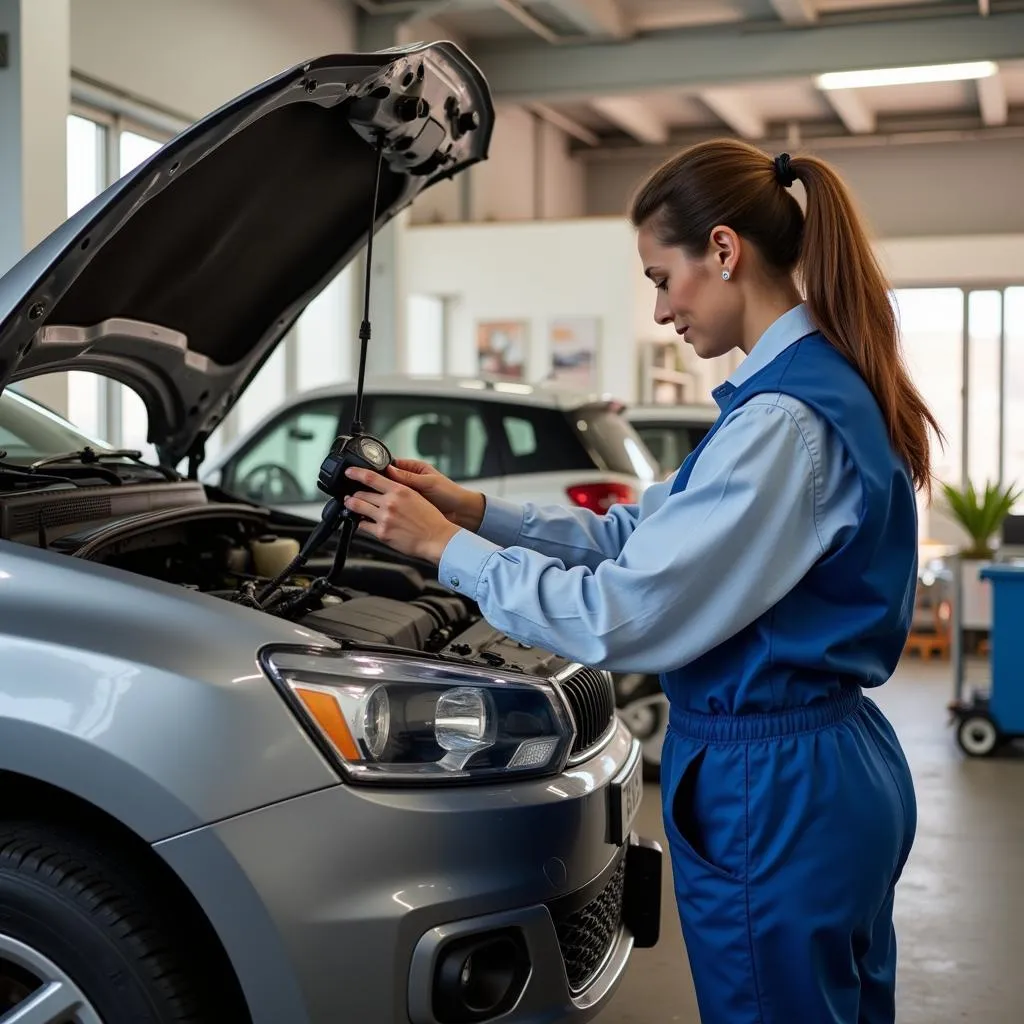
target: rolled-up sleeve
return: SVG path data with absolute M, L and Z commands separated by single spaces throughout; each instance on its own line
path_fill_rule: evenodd
M 576 661 L 617 671 L 661 672 L 682 666 L 742 629 L 786 594 L 824 553 L 816 506 L 820 467 L 814 464 L 820 449 L 789 403 L 750 401 L 725 420 L 696 462 L 685 491 L 652 495 L 652 514 L 642 516 L 635 506 L 610 518 L 544 510 L 533 531 L 543 534 L 545 550 L 536 550 L 529 506 L 522 512 L 515 544 L 507 545 L 462 530 L 448 545 L 440 563 L 439 580 L 451 589 L 476 599 L 487 622 L 521 641 L 542 646 Z M 510 540 L 515 516 L 509 515 L 506 533 L 497 528 L 490 536 Z

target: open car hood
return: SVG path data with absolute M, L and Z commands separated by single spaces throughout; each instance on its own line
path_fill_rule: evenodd
M 305 307 L 366 244 L 374 196 L 378 137 L 384 144 L 376 226 L 378 230 L 428 186 L 486 158 L 495 115 L 487 84 L 474 64 L 453 44 L 436 43 L 373 53 L 327 56 L 296 67 L 247 92 L 191 126 L 63 224 L 0 279 L 0 386 L 42 373 L 82 369 L 112 377 L 138 391 L 148 411 L 150 438 L 165 464 L 175 465 L 186 456 L 201 458 L 204 442 Z

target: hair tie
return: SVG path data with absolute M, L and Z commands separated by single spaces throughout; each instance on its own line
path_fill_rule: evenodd
M 786 153 L 782 153 L 774 158 L 773 162 L 775 177 L 779 184 L 788 189 L 793 185 L 797 177 L 792 167 L 790 154 Z

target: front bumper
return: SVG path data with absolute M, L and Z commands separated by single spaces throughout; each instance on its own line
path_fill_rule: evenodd
M 638 747 L 621 724 L 610 743 L 595 757 L 558 777 L 503 786 L 388 790 L 340 785 L 159 843 L 157 849 L 191 889 L 226 947 L 249 1003 L 253 1024 L 325 1024 L 341 1019 L 370 1024 L 456 1024 L 449 998 L 451 975 L 481 941 L 498 940 L 527 958 L 513 983 L 514 1002 L 494 1014 L 461 1019 L 518 1024 L 589 1020 L 603 1008 L 622 976 L 638 934 L 644 946 L 656 941 L 660 899 L 660 850 L 631 836 L 621 846 L 612 842 L 611 784 Z M 477 960 L 495 959 L 493 943 Z

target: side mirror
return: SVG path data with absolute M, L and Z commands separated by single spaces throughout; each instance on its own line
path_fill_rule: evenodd
M 302 441 L 311 441 L 315 440 L 315 434 L 311 431 L 302 429 L 296 426 L 288 428 L 288 436 L 291 440 Z

